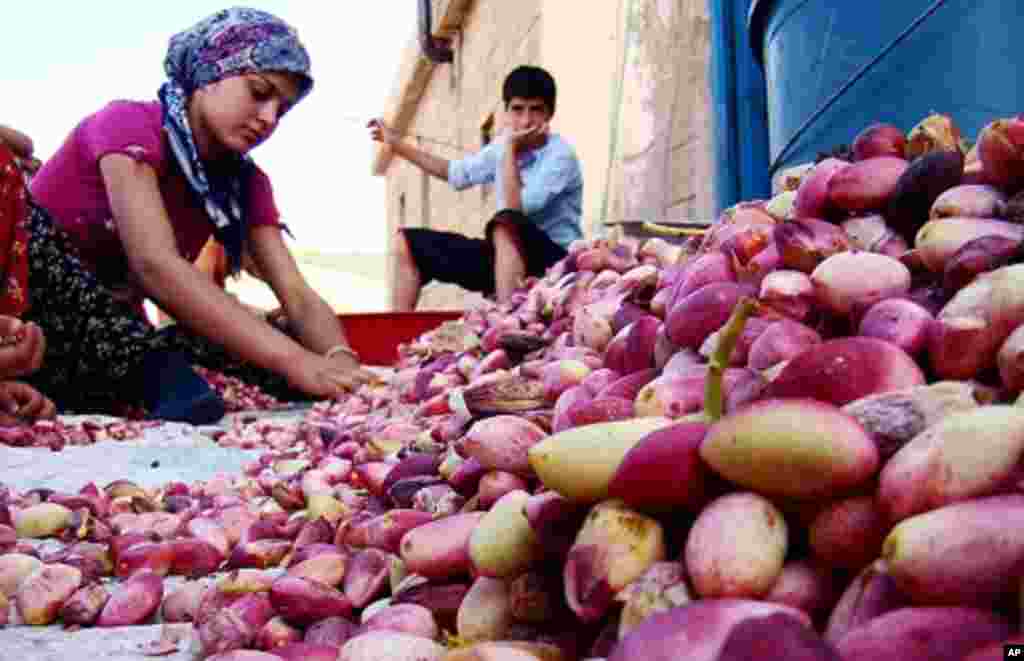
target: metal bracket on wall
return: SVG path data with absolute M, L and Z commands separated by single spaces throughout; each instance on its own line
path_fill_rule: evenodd
M 419 0 L 418 5 L 419 37 L 422 53 L 434 63 L 451 63 L 454 58 L 454 53 L 450 39 L 433 36 L 433 25 L 432 4 L 431 0 Z

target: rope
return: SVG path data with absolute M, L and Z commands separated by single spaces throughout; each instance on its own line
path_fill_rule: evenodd
M 397 132 L 400 137 L 411 137 L 426 142 L 448 147 L 463 152 L 467 152 L 474 151 L 474 149 L 468 148 L 431 137 L 411 132 Z M 363 119 L 354 116 L 342 115 L 337 115 L 336 118 L 365 128 L 367 122 Z

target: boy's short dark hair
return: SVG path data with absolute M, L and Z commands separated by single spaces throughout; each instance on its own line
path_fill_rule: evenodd
M 504 82 L 503 89 L 503 98 L 506 108 L 512 99 L 516 97 L 524 99 L 541 99 L 546 103 L 551 114 L 555 113 L 556 97 L 557 91 L 554 79 L 547 71 L 539 67 L 524 65 L 518 67 L 509 73 Z

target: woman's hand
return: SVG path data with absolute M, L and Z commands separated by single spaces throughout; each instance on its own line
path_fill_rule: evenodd
M 378 379 L 376 375 L 362 368 L 354 361 L 348 362 L 343 359 L 351 357 L 338 355 L 329 359 L 306 351 L 303 357 L 291 362 L 285 376 L 293 386 L 314 397 L 333 398 L 352 393 L 362 385 Z
M 2 381 L 0 385 L 0 423 L 8 425 L 34 421 L 40 419 L 53 419 L 56 415 L 56 407 L 52 401 L 30 385 L 17 381 Z
M 358 374 L 360 383 L 367 383 L 379 380 L 378 376 L 372 372 L 363 368 L 356 355 L 350 352 L 345 351 L 341 351 L 330 355 L 324 356 L 338 368 L 349 373 Z
M 5 378 L 23 376 L 36 371 L 41 367 L 45 350 L 45 338 L 41 329 L 33 323 L 26 323 L 14 317 L 0 315 L 0 378 Z

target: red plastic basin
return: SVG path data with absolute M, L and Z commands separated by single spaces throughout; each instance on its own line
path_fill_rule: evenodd
M 463 313 L 459 311 L 416 311 L 410 312 L 348 313 L 338 315 L 346 336 L 351 346 L 359 355 L 363 364 L 375 366 L 393 366 L 398 360 L 398 345 L 411 341 L 424 333 L 435 329 L 445 322 L 461 318 Z

